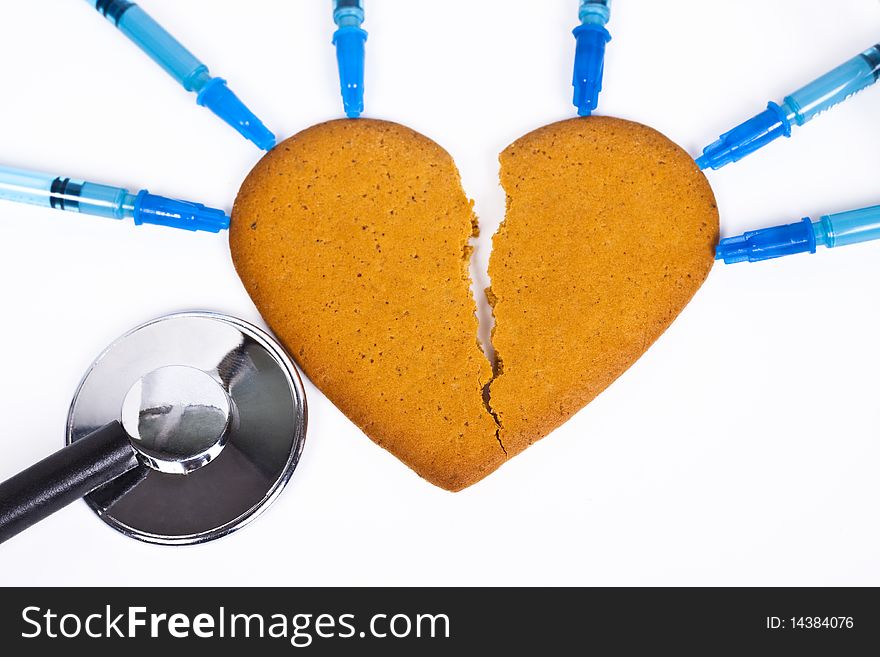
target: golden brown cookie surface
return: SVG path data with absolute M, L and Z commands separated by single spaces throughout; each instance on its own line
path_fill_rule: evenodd
M 312 381 L 369 436 L 431 482 L 454 491 L 469 485 L 500 465 L 505 456 L 495 436 L 496 425 L 482 402 L 482 389 L 491 377 L 491 367 L 477 343 L 477 322 L 467 274 L 468 240 L 477 228 L 470 203 L 461 187 L 457 170 L 449 154 L 422 135 L 397 124 L 361 119 L 335 121 L 314 126 L 283 142 L 262 159 L 243 184 L 234 207 L 230 243 L 236 268 L 262 315 Z
M 504 363 L 503 374 L 492 382 L 492 369 L 477 343 L 477 327 L 467 271 L 468 242 L 476 222 L 451 157 L 433 141 L 402 126 L 375 120 L 335 121 L 314 126 L 285 141 L 264 157 L 244 182 L 234 207 L 230 241 L 235 266 L 260 312 L 313 382 L 366 433 L 432 483 L 456 491 L 477 481 L 569 417 L 631 365 L 677 315 L 706 277 L 717 237 L 717 213 L 708 183 L 685 152 L 651 129 L 618 119 L 592 118 L 557 123 L 524 136 L 502 153 L 502 182 L 509 197 L 507 218 L 495 241 L 490 267 L 496 317 L 494 344 Z M 483 400 L 484 386 L 491 381 L 490 413 Z
M 639 124 L 606 116 L 552 123 L 522 137 L 500 154 L 501 182 L 509 198 L 504 223 L 494 237 L 489 270 L 496 323 L 492 341 L 503 370 L 490 386 L 490 404 L 501 424 L 500 438 L 511 457 L 554 429 L 604 390 L 659 337 L 703 283 L 712 265 L 718 236 L 718 216 L 714 196 L 703 174 L 684 151 L 655 130 Z

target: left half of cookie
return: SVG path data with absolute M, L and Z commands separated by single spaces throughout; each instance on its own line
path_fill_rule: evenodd
M 234 205 L 229 241 L 236 269 L 262 315 L 312 381 L 372 439 L 433 484 L 457 491 L 484 477 L 504 462 L 506 455 L 497 439 L 497 424 L 483 402 L 483 389 L 492 378 L 492 368 L 477 342 L 477 322 L 468 273 L 469 240 L 477 231 L 476 220 L 451 156 L 433 141 L 399 124 L 359 118 L 318 124 L 286 140 L 266 155 L 245 180 Z

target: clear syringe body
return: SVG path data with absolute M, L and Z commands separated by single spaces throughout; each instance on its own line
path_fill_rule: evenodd
M 133 218 L 136 199 L 127 189 L 53 175 L 0 166 L 0 199 L 116 219 Z
M 872 47 L 810 83 L 785 97 L 781 106 L 788 120 L 801 126 L 820 113 L 842 102 L 852 95 L 873 84 L 880 76 L 880 44 Z
M 813 227 L 817 244 L 824 245 L 830 248 L 880 239 L 880 205 L 860 209 L 821 216 L 819 220 L 813 223 Z
M 604 25 L 608 23 L 610 16 L 610 8 L 611 0 L 580 0 L 579 7 L 579 19 L 582 23 Z
M 362 0 L 333 0 L 333 15 L 334 21 L 338 27 L 358 27 L 364 22 L 364 9 Z
M 116 0 L 87 0 L 92 6 L 107 18 L 170 75 L 189 91 L 199 92 L 211 78 L 206 65 L 197 58 L 140 7 L 132 2 Z

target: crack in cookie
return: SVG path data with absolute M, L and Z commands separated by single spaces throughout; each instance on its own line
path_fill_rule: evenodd
M 332 121 L 309 128 L 278 145 L 260 161 L 242 185 L 233 210 L 230 244 L 236 269 L 261 314 L 317 387 L 371 438 L 433 484 L 457 491 L 478 481 L 570 417 L 629 367 L 674 319 L 702 283 L 711 268 L 719 223 L 711 188 L 688 154 L 656 131 L 629 121 L 600 117 L 554 123 L 522 137 L 501 154 L 501 181 L 508 197 L 506 218 L 493 239 L 488 296 L 496 320 L 491 336 L 498 362 L 489 364 L 480 346 L 468 265 L 477 222 L 451 156 L 433 141 L 399 124 L 368 119 Z

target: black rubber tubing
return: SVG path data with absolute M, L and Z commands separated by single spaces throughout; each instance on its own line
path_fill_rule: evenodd
M 6 541 L 34 524 L 139 465 L 138 459 L 126 433 L 118 421 L 114 421 L 60 450 L 0 484 L 0 543 Z

